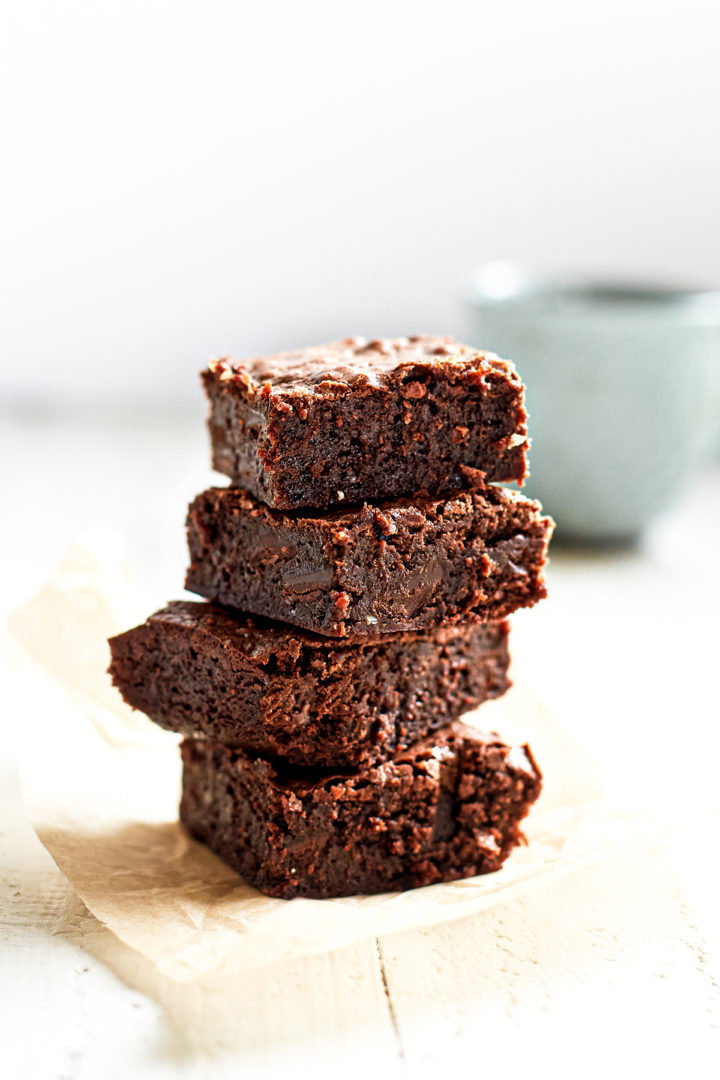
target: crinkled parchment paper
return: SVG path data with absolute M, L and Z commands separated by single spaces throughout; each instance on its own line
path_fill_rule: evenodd
M 8 620 L 10 635 L 23 649 L 21 701 L 29 703 L 19 722 L 18 764 L 28 811 L 39 838 L 89 909 L 124 942 L 146 956 L 167 976 L 184 982 L 213 974 L 231 974 L 354 943 L 371 937 L 457 918 L 492 906 L 533 882 L 598 859 L 632 838 L 638 822 L 633 815 L 611 807 L 594 778 L 590 763 L 515 674 L 516 685 L 503 700 L 486 704 L 468 719 L 509 739 L 530 743 L 545 775 L 544 793 L 526 823 L 528 846 L 517 850 L 497 874 L 395 894 L 324 901 L 297 899 L 289 902 L 264 897 L 188 836 L 177 820 L 180 774 L 177 740 L 125 706 L 105 675 L 110 656 L 105 638 L 144 619 L 149 612 L 137 608 L 111 536 L 104 536 L 71 550 L 41 593 Z

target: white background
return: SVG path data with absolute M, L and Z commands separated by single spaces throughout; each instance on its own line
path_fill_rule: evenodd
M 251 3 L 126 0 L 122 3 L 9 0 L 4 6 L 0 92 L 5 109 L 2 217 L 2 398 L 12 411 L 43 403 L 79 406 L 104 398 L 116 405 L 161 399 L 177 410 L 201 400 L 194 373 L 211 353 L 249 353 L 352 333 L 464 332 L 463 291 L 473 268 L 490 257 L 514 257 L 542 266 L 639 273 L 711 284 L 720 282 L 720 63 L 720 6 L 713 0 L 612 0 L 591 4 L 575 0 L 405 2 L 401 0 L 255 0 Z

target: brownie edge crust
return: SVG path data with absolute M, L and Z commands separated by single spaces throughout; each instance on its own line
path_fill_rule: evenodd
M 185 740 L 182 746 L 183 788 L 180 815 L 189 831 L 263 893 L 280 898 L 326 898 L 401 890 L 488 873 L 499 869 L 513 848 L 524 840 L 519 825 L 541 791 L 541 775 L 528 747 L 510 747 L 493 734 L 484 734 L 457 721 L 439 733 L 386 762 L 351 774 L 303 775 L 206 740 Z

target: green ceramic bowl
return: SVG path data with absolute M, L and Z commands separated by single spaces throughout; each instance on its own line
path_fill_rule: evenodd
M 527 488 L 557 520 L 559 538 L 619 542 L 634 540 L 653 517 L 675 498 L 693 472 L 716 456 L 720 426 L 720 292 L 673 288 L 657 285 L 539 278 L 507 263 L 494 263 L 479 270 L 470 295 L 474 343 L 515 361 L 528 387 L 532 476 Z

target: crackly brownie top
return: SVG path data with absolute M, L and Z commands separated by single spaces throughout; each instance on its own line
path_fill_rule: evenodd
M 352 388 L 374 387 L 387 389 L 402 384 L 409 376 L 419 380 L 425 372 L 432 372 L 442 378 L 452 379 L 475 371 L 479 378 L 495 373 L 521 387 L 520 379 L 511 363 L 492 354 L 460 343 L 448 336 L 412 336 L 393 339 L 367 340 L 361 337 L 350 337 L 322 345 L 250 359 L 226 357 L 209 361 L 210 377 L 231 382 L 251 397 L 280 392 L 284 395 L 341 394 Z
M 356 644 L 350 639 L 336 640 L 323 637 L 297 627 L 291 627 L 260 616 L 251 615 L 235 610 L 231 612 L 211 602 L 174 601 L 148 618 L 147 625 L 174 627 L 179 630 L 203 633 L 225 642 L 249 659 L 264 663 L 269 657 L 282 655 L 297 659 L 305 648 L 326 652 L 333 651 L 368 649 L 392 642 L 422 638 L 434 641 L 440 646 L 455 637 L 468 636 L 479 627 L 471 626 L 433 628 L 420 633 L 399 633 L 380 635 L 374 638 L 364 638 Z M 488 624 L 488 629 L 491 633 L 498 623 Z
M 227 487 L 211 487 L 196 497 L 190 508 L 190 515 L 205 504 L 213 507 L 213 515 L 220 508 L 231 514 L 240 512 L 256 519 L 262 518 L 273 528 L 284 528 L 329 534 L 336 543 L 345 544 L 350 540 L 349 530 L 375 529 L 381 536 L 391 536 L 401 530 L 409 532 L 473 515 L 477 520 L 485 523 L 488 534 L 494 535 L 508 527 L 513 530 L 525 528 L 532 523 L 544 521 L 541 503 L 523 496 L 520 492 L 492 485 L 479 489 L 452 492 L 441 496 L 422 494 L 412 497 L 335 509 L 320 513 L 309 508 L 288 511 L 269 508 L 241 488 L 231 485 Z
M 538 784 L 543 777 L 528 745 L 510 745 L 494 732 L 484 731 L 459 721 L 454 722 L 418 741 L 393 758 L 379 763 L 360 773 L 331 767 L 323 769 L 302 767 L 267 759 L 255 759 L 250 766 L 273 785 L 286 793 L 292 792 L 301 799 L 328 796 L 338 800 L 357 798 L 357 789 L 376 789 L 410 782 L 411 777 L 425 775 L 436 780 L 439 776 L 441 763 L 462 755 L 463 744 L 471 743 L 482 749 L 486 757 L 485 768 L 489 771 L 501 771 L 524 776 L 533 784 Z M 227 748 L 228 762 L 247 760 L 242 752 Z

